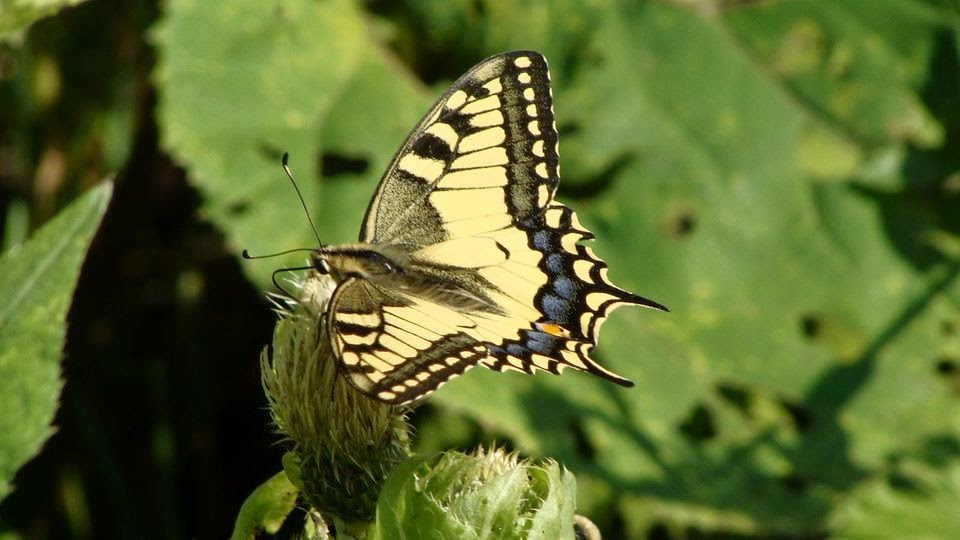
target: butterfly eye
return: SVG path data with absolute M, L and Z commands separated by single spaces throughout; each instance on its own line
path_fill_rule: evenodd
M 329 274 L 329 268 L 326 262 L 320 254 L 314 254 L 312 258 L 312 265 L 315 270 L 319 273 L 323 275 Z

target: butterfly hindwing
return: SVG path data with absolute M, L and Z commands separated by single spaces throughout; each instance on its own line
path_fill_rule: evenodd
M 590 358 L 589 354 L 595 346 L 601 326 L 610 312 L 619 306 L 633 304 L 665 310 L 660 304 L 622 290 L 611 283 L 607 276 L 607 265 L 587 246 L 581 245 L 580 241 L 593 239 L 593 235 L 581 225 L 574 211 L 554 201 L 543 214 L 536 215 L 521 223 L 518 228 L 526 232 L 530 247 L 539 257 L 535 267 L 545 277 L 544 284 L 520 300 L 529 303 L 539 312 L 529 327 L 519 329 L 519 336 L 505 337 L 501 343 L 488 343 L 489 358 L 483 364 L 497 370 L 518 370 L 530 373 L 538 369 L 557 373 L 567 367 L 589 372 L 625 386 L 632 386 L 631 382 L 608 370 Z M 490 281 L 497 289 L 507 289 L 511 276 L 504 275 Z
M 434 390 L 451 378 L 476 365 L 480 357 L 487 355 L 485 348 L 455 325 L 459 321 L 449 321 L 449 313 L 429 311 L 398 294 L 385 290 L 358 278 L 351 278 L 338 285 L 327 314 L 332 346 L 352 383 L 362 391 L 385 402 L 399 404 L 410 402 Z

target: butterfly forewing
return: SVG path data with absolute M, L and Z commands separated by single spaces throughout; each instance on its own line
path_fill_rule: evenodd
M 559 179 L 556 131 L 547 61 L 536 52 L 522 51 L 491 57 L 469 71 L 440 98 L 408 138 L 389 166 L 366 213 L 360 241 L 404 251 L 404 274 L 424 278 L 390 291 L 355 277 L 341 283 L 332 300 L 329 321 L 334 348 L 355 385 L 364 392 L 390 403 L 406 403 L 420 398 L 478 363 L 492 369 L 558 373 L 567 367 L 590 372 L 623 385 L 633 384 L 589 359 L 601 325 L 612 308 L 629 303 L 664 309 L 659 304 L 623 291 L 608 282 L 606 264 L 579 241 L 592 239 L 573 211 L 552 199 Z
M 415 129 L 393 159 L 368 209 L 361 232 L 361 242 L 426 245 L 472 233 L 495 230 L 523 220 L 541 211 L 551 201 L 559 179 L 557 167 L 557 141 L 548 68 L 543 55 L 523 50 L 486 59 L 463 76 L 441 97 Z

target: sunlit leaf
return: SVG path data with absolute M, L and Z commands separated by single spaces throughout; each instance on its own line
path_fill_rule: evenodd
M 55 430 L 51 425 L 58 403 L 63 382 L 60 377 L 60 360 L 66 328 L 66 315 L 86 251 L 106 209 L 112 192 L 112 184 L 105 183 L 85 194 L 38 231 L 25 244 L 13 248 L 0 257 L 0 409 L 3 413 L 0 417 L 0 499 L 11 491 L 16 469 L 39 452 L 42 445 Z

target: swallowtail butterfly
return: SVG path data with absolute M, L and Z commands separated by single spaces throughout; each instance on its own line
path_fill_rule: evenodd
M 607 265 L 581 241 L 593 238 L 572 210 L 553 199 L 559 179 L 558 144 L 547 61 L 538 52 L 518 51 L 492 56 L 473 67 L 441 96 L 404 142 L 383 176 L 364 217 L 358 244 L 320 246 L 311 256 L 311 267 L 337 282 L 325 316 L 333 353 L 350 380 L 362 392 L 389 404 L 404 404 L 416 401 L 478 364 L 499 371 L 560 373 L 565 367 L 585 371 L 627 387 L 633 384 L 590 359 L 601 325 L 611 310 L 621 305 L 633 304 L 666 310 L 660 304 L 617 288 L 607 278 Z

